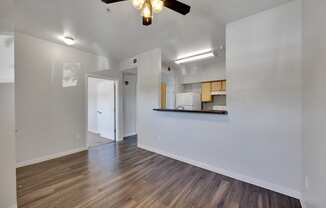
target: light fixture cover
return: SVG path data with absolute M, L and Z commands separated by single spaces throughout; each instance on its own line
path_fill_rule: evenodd
M 198 60 L 206 59 L 208 58 L 215 57 L 215 55 L 213 51 L 211 49 L 210 51 L 202 53 L 197 53 L 197 54 L 195 53 L 192 55 L 181 58 L 180 58 L 174 62 L 177 64 L 179 64 L 186 63 Z
M 142 9 L 142 13 L 141 15 L 146 18 L 151 18 L 153 16 L 152 11 L 152 7 L 150 3 L 149 2 L 145 2 L 145 3 Z
M 162 0 L 151 0 L 151 4 L 152 6 L 153 12 L 158 13 L 162 11 L 164 6 L 164 4 Z
M 63 39 L 64 43 L 68 45 L 74 45 L 75 43 L 75 42 L 74 38 L 66 36 L 64 36 Z
M 134 7 L 138 9 L 138 10 L 142 9 L 144 5 L 146 0 L 131 0 L 132 3 Z

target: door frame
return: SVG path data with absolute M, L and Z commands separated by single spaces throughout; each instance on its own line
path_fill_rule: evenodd
M 86 129 L 85 127 L 86 133 L 86 145 L 89 150 L 90 146 L 88 142 L 88 98 L 88 79 L 91 78 L 99 79 L 104 80 L 113 81 L 114 83 L 114 129 L 115 127 L 114 134 L 114 142 L 118 142 L 118 135 L 120 135 L 119 129 L 119 118 L 118 114 L 119 110 L 119 103 L 118 99 L 119 95 L 119 79 L 116 79 L 105 76 L 99 75 L 87 74 L 86 77 L 86 82 L 85 86 L 86 90 L 85 89 L 86 99 L 86 109 L 85 107 L 86 113 L 86 119 L 87 117 L 86 124 Z

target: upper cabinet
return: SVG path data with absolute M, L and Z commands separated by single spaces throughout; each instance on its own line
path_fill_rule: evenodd
M 220 81 L 215 81 L 211 82 L 212 86 L 212 95 L 225 95 L 226 93 L 226 80 L 218 80 Z
M 202 98 L 202 102 L 212 102 L 213 100 L 213 96 L 216 95 L 226 95 L 226 80 L 219 80 L 217 81 L 205 82 L 201 84 L 201 90 Z
M 214 92 L 219 91 L 223 91 L 221 90 L 222 88 L 222 82 L 220 81 L 216 81 L 212 82 L 212 91 Z
M 167 84 L 164 82 L 162 82 L 161 85 L 161 105 L 160 107 L 164 109 L 167 107 Z
M 212 92 L 225 92 L 226 90 L 226 80 L 220 80 L 218 81 L 213 81 L 212 84 Z
M 203 102 L 212 102 L 212 83 L 210 82 L 204 82 L 206 83 L 202 83 L 201 90 L 202 103 Z

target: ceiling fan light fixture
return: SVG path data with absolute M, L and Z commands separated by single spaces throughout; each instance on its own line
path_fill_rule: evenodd
M 153 12 L 158 13 L 162 11 L 164 6 L 164 2 L 161 0 L 151 0 L 151 4 L 153 9 Z
M 135 8 L 139 10 L 142 9 L 146 1 L 147 0 L 131 0 L 132 4 Z
M 148 26 L 152 24 L 152 17 L 143 17 L 143 24 L 144 26 Z
M 191 7 L 188 5 L 179 1 L 180 0 L 100 0 L 103 2 L 107 4 L 113 4 L 118 2 L 129 1 L 136 9 L 140 10 L 141 15 L 143 20 L 143 25 L 149 26 L 148 25 L 152 24 L 153 18 L 153 13 L 158 13 L 162 11 L 165 7 L 182 15 L 187 15 L 190 11 Z
M 67 36 L 61 36 L 59 37 L 66 45 L 71 46 L 75 44 L 75 39 L 73 37 Z
M 152 5 L 147 1 L 146 1 L 142 9 L 142 16 L 146 18 L 152 18 L 153 14 L 152 9 Z

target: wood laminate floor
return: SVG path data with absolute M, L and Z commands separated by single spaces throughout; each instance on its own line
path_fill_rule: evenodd
M 112 143 L 99 146 L 83 152 L 31 166 L 17 169 L 18 203 L 18 208 L 173 208 L 292 208 L 301 208 L 299 201 L 295 199 L 261 188 L 242 182 L 208 171 L 159 155 L 136 148 L 136 138 L 130 138 L 119 144 Z
M 88 146 L 90 147 L 94 147 L 100 145 L 111 143 L 112 143 L 115 141 L 113 140 L 102 137 L 98 134 L 92 133 L 93 132 L 88 132 L 88 139 L 87 137 L 88 142 Z

